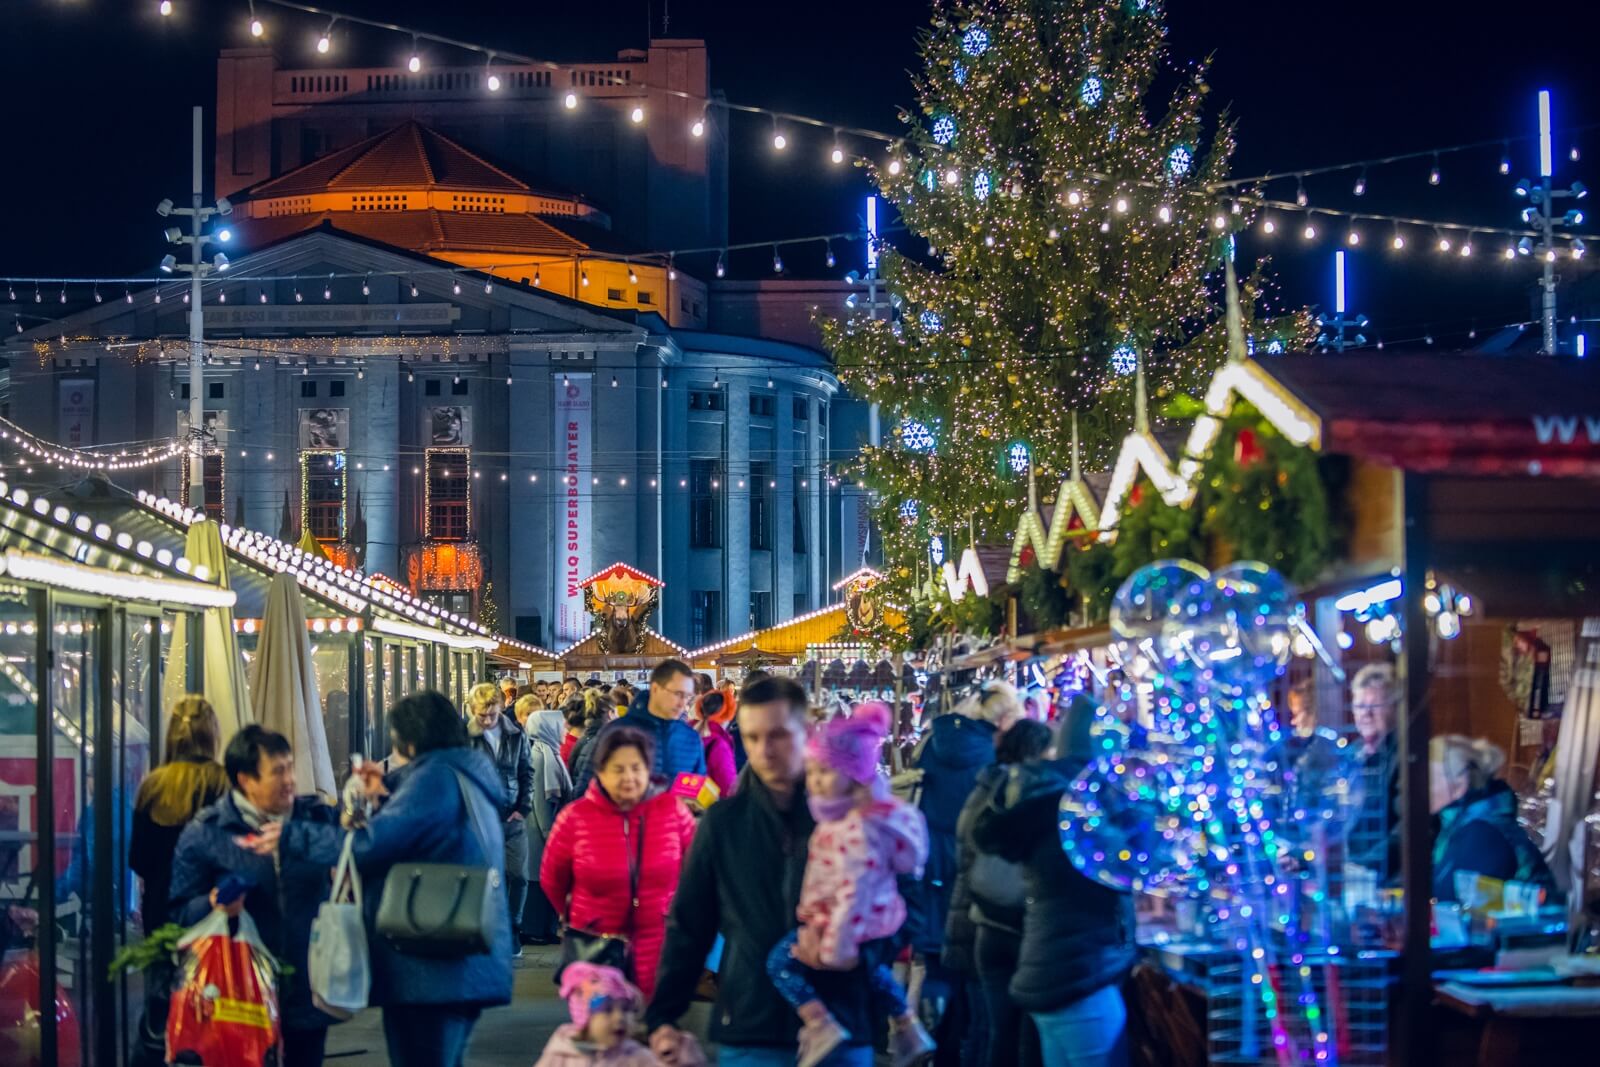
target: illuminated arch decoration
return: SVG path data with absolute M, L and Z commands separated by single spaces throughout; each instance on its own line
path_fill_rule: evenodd
M 1025 571 L 1024 555 L 1031 547 L 1037 566 L 1059 572 L 1061 558 L 1076 521 L 1079 529 L 1095 535 L 1100 529 L 1100 511 L 1087 484 L 1080 477 L 1070 477 L 1060 485 L 1055 506 L 1047 531 L 1038 509 L 1030 507 L 1019 520 L 1006 577 L 1007 583 L 1017 583 Z
M 958 601 L 964 598 L 969 590 L 980 597 L 987 597 L 989 593 L 989 583 L 975 546 L 969 545 L 963 552 L 958 566 L 948 561 L 943 564 L 942 573 L 945 587 L 952 601 Z
M 1125 437 L 1115 465 L 1101 519 L 1099 541 L 1108 542 L 1112 540 L 1126 500 L 1140 472 L 1147 477 L 1165 502 L 1174 506 L 1186 506 L 1193 495 L 1193 485 L 1178 475 L 1162 447 L 1148 431 L 1136 431 Z
M 1241 397 L 1254 406 L 1273 428 L 1294 444 L 1317 451 L 1321 448 L 1322 427 L 1320 418 L 1273 379 L 1254 361 L 1244 359 L 1230 362 L 1220 368 L 1209 385 L 1204 398 L 1206 412 L 1196 419 L 1185 446 L 1185 454 L 1178 467 L 1178 476 L 1190 483 L 1198 476 L 1203 458 L 1213 446 L 1221 430 L 1223 420 L 1230 414 L 1236 397 Z

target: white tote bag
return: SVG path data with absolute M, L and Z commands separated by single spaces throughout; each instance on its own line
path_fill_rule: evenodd
M 315 1007 L 337 1018 L 346 1020 L 368 1005 L 371 977 L 362 905 L 361 881 L 352 858 L 352 836 L 348 834 L 335 872 L 330 899 L 321 905 L 311 930 L 308 958 L 308 977 Z

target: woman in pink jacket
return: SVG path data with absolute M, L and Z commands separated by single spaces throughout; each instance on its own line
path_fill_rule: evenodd
M 811 737 L 806 748 L 807 803 L 817 823 L 810 840 L 797 914 L 801 926 L 778 943 L 768 957 L 768 973 L 780 993 L 794 1005 L 804 1024 L 799 1036 L 798 1067 L 812 1067 L 853 1036 L 841 1027 L 818 994 L 810 975 L 817 970 L 845 970 L 868 966 L 875 1006 L 891 1019 L 890 1050 L 895 1067 L 915 1064 L 934 1050 L 934 1043 L 908 1006 L 905 994 L 875 945 L 894 935 L 906 919 L 906 907 L 896 885 L 897 874 L 920 876 L 928 854 L 927 827 L 921 812 L 889 795 L 877 765 L 893 715 L 887 705 L 875 702 L 859 705 L 851 715 L 824 723 Z
M 722 796 L 729 796 L 736 790 L 737 772 L 732 741 L 726 724 L 732 721 L 737 708 L 734 690 L 731 685 L 700 695 L 695 705 L 695 725 L 702 738 L 707 768 L 707 776 L 715 782 Z

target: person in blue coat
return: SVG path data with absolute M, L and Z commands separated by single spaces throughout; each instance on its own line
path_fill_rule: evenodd
M 268 951 L 292 968 L 280 981 L 283 1067 L 320 1067 L 328 1028 L 337 1020 L 315 1008 L 309 988 L 307 956 L 312 922 L 330 890 L 330 870 L 337 862 L 343 838 L 336 810 L 314 796 L 295 796 L 293 748 L 285 737 L 252 723 L 233 735 L 223 758 L 230 791 L 199 813 L 180 835 L 173 863 L 169 900 L 171 918 L 190 927 L 217 906 L 217 887 L 230 873 L 252 883 L 247 893 L 224 908 L 232 917 L 247 911 Z
M 656 666 L 651 674 L 647 695 L 634 698 L 624 713 L 611 722 L 635 727 L 650 736 L 655 746 L 653 776 L 664 779 L 670 784 L 682 773 L 706 774 L 706 763 L 702 738 L 685 719 L 697 693 L 694 673 L 687 664 L 675 659 L 666 659 Z M 583 796 L 593 775 L 593 767 L 585 763 L 582 767 L 574 760 L 574 796 Z
M 378 763 L 365 763 L 358 769 L 368 798 L 382 804 L 353 835 L 353 857 L 363 881 L 363 898 L 368 923 L 372 981 L 369 1003 L 381 1007 L 389 1061 L 392 1067 L 460 1067 L 481 1009 L 510 1003 L 512 992 L 512 943 L 503 866 L 504 854 L 499 808 L 504 785 L 488 756 L 471 748 L 464 720 L 444 695 L 426 690 L 402 699 L 387 712 L 393 750 L 389 762 L 398 768 L 385 775 Z M 373 931 L 388 871 L 401 862 L 478 865 L 494 867 L 498 906 L 491 909 L 491 951 L 448 958 L 404 954 Z

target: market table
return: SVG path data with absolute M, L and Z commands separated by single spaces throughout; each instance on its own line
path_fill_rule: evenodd
M 1555 1044 L 1568 1050 L 1600 1044 L 1600 986 L 1581 986 L 1562 984 L 1541 984 L 1488 987 L 1445 980 L 1435 985 L 1435 1003 L 1448 1010 L 1481 1022 L 1477 1060 L 1478 1067 L 1511 1067 L 1525 1063 L 1534 1052 L 1529 1039 L 1537 1037 L 1539 1044 Z

